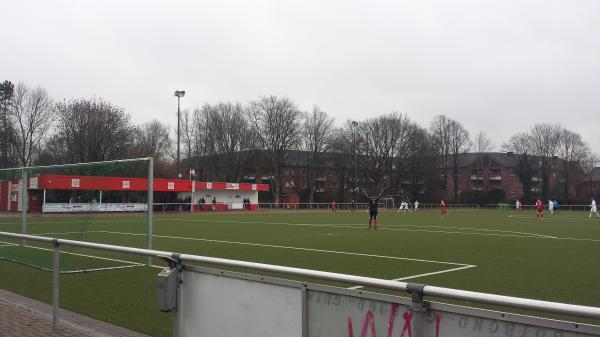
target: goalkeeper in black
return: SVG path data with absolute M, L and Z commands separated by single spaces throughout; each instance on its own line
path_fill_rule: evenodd
M 383 192 L 384 192 L 385 188 L 381 190 L 381 191 L 377 197 L 369 197 L 363 189 L 363 192 L 368 199 L 369 211 L 369 229 L 373 228 L 376 229 L 378 228 L 378 223 L 377 219 L 378 211 L 378 207 L 379 201 Z

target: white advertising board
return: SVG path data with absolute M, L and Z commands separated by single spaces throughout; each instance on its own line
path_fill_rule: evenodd
M 236 336 L 257 337 L 273 336 L 282 337 L 292 336 L 327 337 L 540 337 L 590 337 L 600 335 L 600 326 L 580 324 L 460 306 L 436 303 L 431 303 L 431 308 L 414 311 L 409 299 L 388 295 L 354 291 L 345 289 L 229 272 L 192 267 L 184 270 L 178 315 L 180 336 L 186 337 L 199 336 L 224 337 Z
M 309 291 L 309 337 L 359 337 L 384 336 L 388 337 L 397 336 L 413 337 L 416 333 L 417 321 L 417 314 L 410 310 L 409 306 L 400 304 L 317 291 Z M 467 314 L 456 313 L 439 310 L 429 310 L 424 313 L 422 324 L 422 337 L 577 337 L 593 337 L 591 335 L 557 329 L 547 325 L 541 326 L 506 321 Z
M 45 203 L 42 207 L 42 213 L 71 213 L 94 212 L 143 212 L 147 210 L 147 205 L 142 203 L 67 203 Z
M 302 337 L 302 290 L 298 288 L 263 283 L 215 275 L 184 271 L 181 287 L 180 315 L 180 337 L 202 336 L 219 337 L 232 337 L 236 336 L 253 337 Z

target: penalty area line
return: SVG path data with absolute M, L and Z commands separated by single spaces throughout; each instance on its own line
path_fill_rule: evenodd
M 156 234 L 152 237 L 179 240 L 186 240 L 208 242 L 241 245 L 262 247 L 284 249 L 335 254 L 368 257 L 387 259 L 429 263 L 442 264 L 465 267 L 472 265 L 461 263 L 421 259 L 391 256 L 372 254 L 351 252 L 299 247 L 278 245 L 233 241 L 210 239 L 187 237 L 156 235 Z M 85 233 L 100 233 L 137 236 L 146 236 L 146 234 L 122 232 L 110 231 L 89 231 Z M 73 234 L 77 234 L 81 232 L 63 232 L 61 233 L 50 233 L 38 234 L 41 235 Z
M 389 280 L 392 281 L 403 281 L 416 278 L 434 275 L 452 272 L 469 269 L 477 267 L 476 265 L 468 265 L 464 266 L 455 268 L 442 270 L 433 272 L 414 275 L 402 277 L 395 279 Z M 355 290 L 363 288 L 365 287 L 363 286 L 353 286 L 355 287 L 350 287 L 346 289 Z

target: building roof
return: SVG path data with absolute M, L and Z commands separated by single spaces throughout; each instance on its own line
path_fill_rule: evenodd
M 65 190 L 103 190 L 126 191 L 147 191 L 148 187 L 148 180 L 144 178 L 118 177 L 90 176 L 52 175 L 41 175 L 29 178 L 29 189 L 36 189 Z M 234 183 L 218 182 L 204 182 L 181 179 L 153 179 L 153 190 L 157 192 L 191 192 L 194 190 L 236 190 L 259 191 L 269 191 L 269 184 Z

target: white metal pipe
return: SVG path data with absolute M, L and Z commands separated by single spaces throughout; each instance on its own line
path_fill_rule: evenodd
M 20 194 L 21 216 L 21 230 L 22 234 L 27 234 L 27 207 L 28 209 L 27 178 L 28 180 L 27 170 L 23 167 L 20 187 Z M 22 246 L 26 246 L 26 242 L 24 239 L 22 242 Z
M 59 244 L 55 242 L 53 249 L 53 280 L 52 284 L 53 290 L 53 328 L 58 330 L 59 324 L 59 314 L 60 309 L 59 305 L 60 301 L 60 277 Z
M 147 199 L 147 249 L 152 249 L 153 227 L 153 192 L 154 166 L 153 168 L 154 162 L 152 157 L 150 157 L 148 163 Z M 147 262 L 147 266 L 152 266 L 152 257 L 148 255 Z
M 360 276 L 282 266 L 259 263 L 200 256 L 153 250 L 79 241 L 35 236 L 4 232 L 0 232 L 0 236 L 52 243 L 55 239 L 57 244 L 124 253 L 156 257 L 176 257 L 183 261 L 213 264 L 217 265 L 244 268 L 261 271 L 279 273 L 346 283 L 357 285 L 387 289 L 406 293 L 408 283 Z M 567 315 L 596 319 L 600 319 L 600 308 L 513 297 L 431 286 L 424 286 L 423 291 L 424 295 L 453 299 L 463 300 L 481 303 Z
M 137 161 L 150 160 L 151 157 L 146 157 L 142 158 L 136 158 L 116 160 L 105 161 L 95 162 L 75 163 L 69 164 L 62 164 L 54 165 L 38 166 L 26 167 L 10 168 L 0 169 L 0 171 L 9 171 L 19 169 L 37 169 L 60 168 L 64 167 L 85 166 L 89 166 L 106 164 L 115 163 L 121 163 L 132 162 Z
M 532 310 L 558 313 L 568 315 L 600 319 L 600 308 L 546 301 L 522 298 L 500 295 L 477 292 L 431 286 L 425 286 L 423 290 L 424 295 L 429 296 L 434 296 L 452 299 L 471 301 L 482 303 L 513 307 Z

